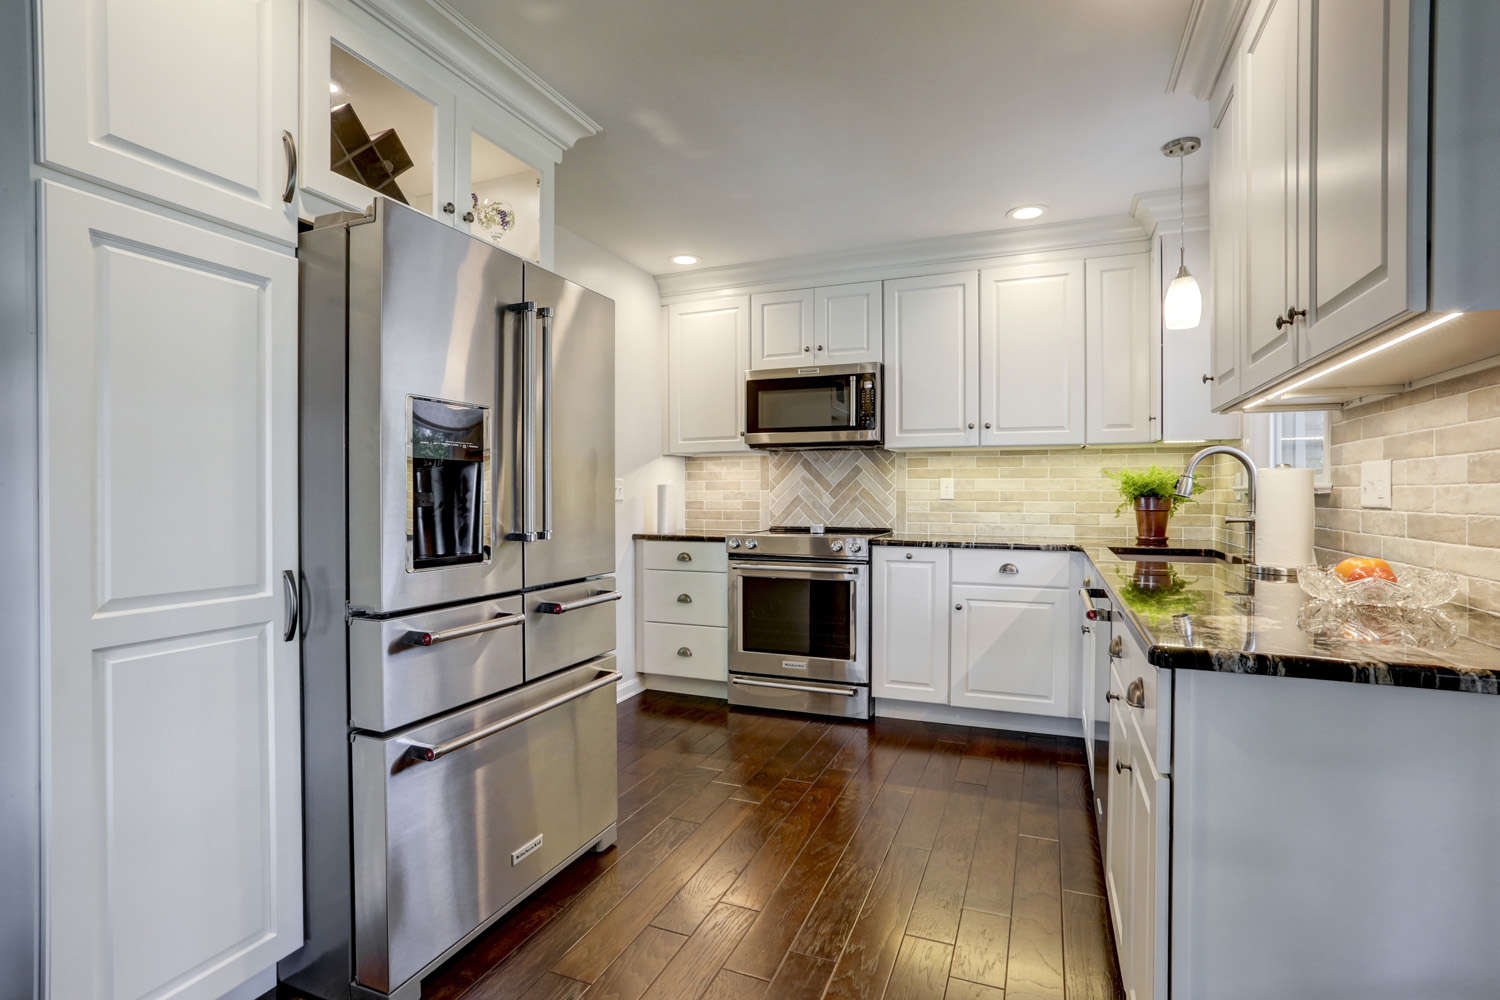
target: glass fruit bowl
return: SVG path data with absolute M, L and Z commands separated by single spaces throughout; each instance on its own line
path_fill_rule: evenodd
M 1313 565 L 1298 568 L 1298 583 L 1310 597 L 1337 605 L 1348 604 L 1415 609 L 1435 608 L 1451 600 L 1458 592 L 1458 579 L 1454 574 L 1442 571 L 1412 567 L 1392 567 L 1398 579 L 1394 582 L 1373 576 L 1345 583 L 1332 568 Z
M 1306 603 L 1299 614 L 1298 625 L 1304 632 L 1320 638 L 1381 644 L 1406 644 L 1430 649 L 1445 648 L 1457 642 L 1460 634 L 1457 625 L 1445 612 L 1430 609 L 1329 603 L 1320 600 Z

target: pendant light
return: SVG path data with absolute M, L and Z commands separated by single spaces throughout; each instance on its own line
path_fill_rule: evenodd
M 1199 326 L 1202 312 L 1202 294 L 1197 282 L 1185 265 L 1184 165 L 1182 159 L 1201 148 L 1201 140 L 1197 137 L 1181 137 L 1166 143 L 1161 150 L 1165 156 L 1179 159 L 1179 270 L 1168 288 L 1163 305 L 1163 321 L 1166 328 L 1172 330 L 1186 330 Z

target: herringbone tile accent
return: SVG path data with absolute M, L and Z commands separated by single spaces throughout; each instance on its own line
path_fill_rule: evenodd
M 896 460 L 893 454 L 883 451 L 836 450 L 772 452 L 770 457 L 768 505 L 771 525 L 804 525 L 813 523 L 857 527 L 896 527 Z

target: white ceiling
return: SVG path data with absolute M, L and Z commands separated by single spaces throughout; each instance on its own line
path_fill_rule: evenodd
M 1048 205 L 1045 223 L 1124 214 L 1134 194 L 1176 186 L 1178 163 L 1159 154 L 1160 144 L 1182 134 L 1208 135 L 1207 105 L 1164 89 L 1192 0 L 569 0 L 447 0 L 454 8 L 604 127 L 566 153 L 557 171 L 556 222 L 651 273 L 673 272 L 672 254 L 696 253 L 705 267 L 1014 227 L 1004 212 L 1026 202 Z M 1188 184 L 1205 183 L 1208 157 L 1199 153 L 1186 161 Z

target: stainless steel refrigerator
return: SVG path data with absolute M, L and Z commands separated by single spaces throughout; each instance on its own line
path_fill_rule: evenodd
M 301 238 L 301 536 L 300 624 L 303 653 L 307 943 L 278 967 L 282 980 L 317 998 L 418 996 L 421 978 L 575 857 L 613 844 L 616 817 L 615 718 L 614 441 L 613 302 L 409 208 L 381 198 L 367 214 L 327 216 Z

